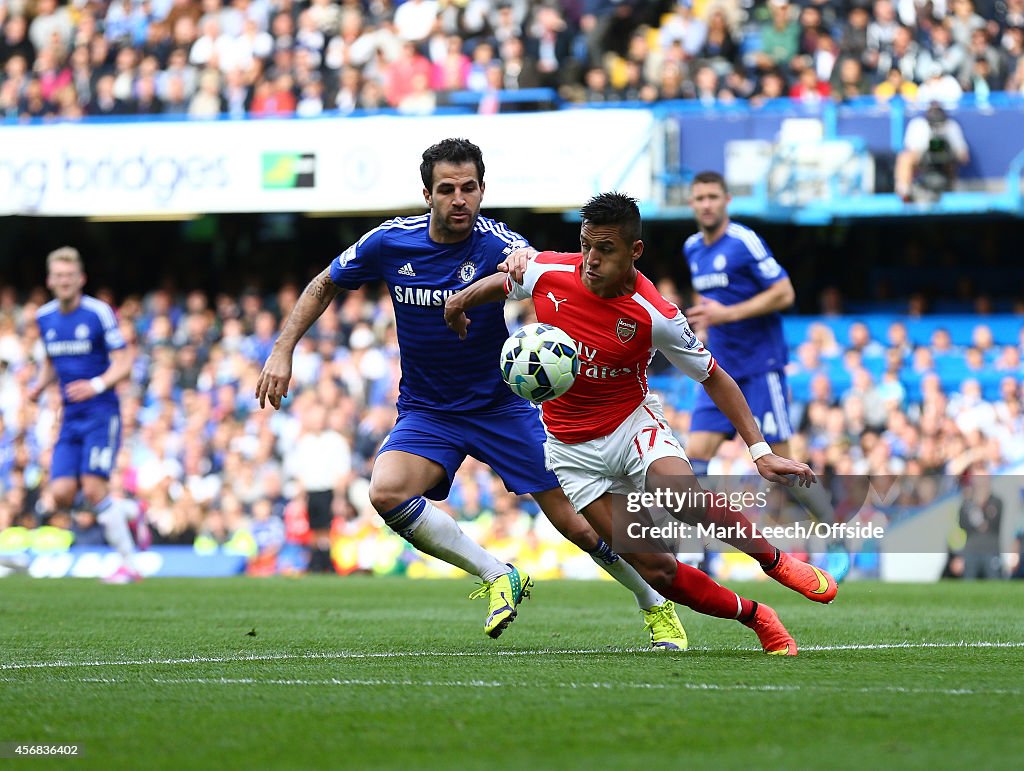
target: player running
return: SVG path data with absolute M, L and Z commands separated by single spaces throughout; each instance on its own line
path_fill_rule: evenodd
M 489 277 L 449 299 L 445 314 L 449 326 L 464 338 L 470 321 L 465 311 L 502 298 L 533 299 L 538 320 L 560 327 L 576 341 L 581 358 L 580 375 L 565 396 L 543 404 L 547 458 L 568 498 L 605 539 L 612 540 L 613 495 L 645 490 L 669 490 L 681 494 L 700 490 L 684 452 L 664 421 L 659 400 L 647 390 L 646 369 L 654 350 L 659 350 L 680 370 L 702 384 L 708 395 L 730 420 L 747 444 L 760 474 L 773 483 L 810 485 L 815 479 L 809 467 L 776 455 L 765 441 L 738 386 L 691 331 L 683 314 L 660 294 L 634 264 L 643 252 L 640 215 L 635 200 L 621 194 L 608 192 L 592 199 L 582 208 L 581 254 L 541 253 L 521 271 L 507 264 L 500 266 L 511 275 Z M 709 615 L 738 619 L 755 629 L 767 653 L 796 655 L 796 644 L 770 608 L 739 597 L 694 569 L 679 565 L 669 582 L 654 586 L 669 598 Z M 755 558 L 769 576 L 815 602 L 828 603 L 836 596 L 837 585 L 829 574 L 794 558 L 768 543 L 742 514 L 713 503 L 704 510 L 681 509 L 673 513 L 691 523 L 709 522 L 723 528 L 740 528 L 753 537 L 728 540 Z
M 784 370 L 788 359 L 781 312 L 794 303 L 795 291 L 789 277 L 762 239 L 751 229 L 731 221 L 726 210 L 731 200 L 724 177 L 715 171 L 703 171 L 693 178 L 690 203 L 700 230 L 686 240 L 684 250 L 697 300 L 685 313 L 693 331 L 705 339 L 720 365 L 736 380 L 766 440 L 777 455 L 788 456 L 792 432 L 788 412 L 788 389 Z M 737 433 L 731 422 L 706 391 L 698 391 L 686 448 L 692 469 L 698 477 L 707 475 L 708 464 L 724 441 Z M 793 486 L 789 493 L 821 521 L 831 522 L 833 518 L 828 493 L 822 486 L 807 488 Z
M 36 318 L 45 354 L 38 380 L 29 388 L 28 397 L 34 402 L 55 379 L 60 383 L 63 400 L 63 417 L 59 436 L 53 450 L 49 489 L 58 508 L 70 509 L 79 490 L 96 514 L 108 544 L 120 553 L 123 564 L 104 580 L 110 583 L 126 583 L 142 579 L 133 561 L 136 543 L 143 549 L 149 546 L 149 531 L 138 505 L 132 500 L 113 500 L 109 495 L 109 476 L 120 445 L 121 431 L 119 401 L 112 388 L 130 375 L 133 359 L 120 332 L 111 306 L 82 292 L 86 279 L 79 251 L 71 247 L 61 247 L 47 256 L 47 286 L 56 298 L 38 308 Z
M 533 580 L 515 567 L 503 563 L 470 539 L 449 515 L 430 502 L 447 498 L 455 473 L 468 454 L 488 464 L 514 494 L 531 494 L 557 529 L 636 595 L 655 648 L 686 649 L 686 636 L 671 603 L 652 589 L 628 563 L 618 557 L 570 505 L 543 459 L 544 432 L 537 410 L 510 393 L 501 380 L 495 363 L 508 332 L 500 302 L 474 312 L 475 345 L 465 346 L 447 332 L 442 310 L 446 299 L 481 276 L 494 274 L 499 263 L 528 242 L 501 222 L 479 215 L 484 189 L 484 165 L 480 148 L 465 139 L 447 139 L 425 150 L 420 169 L 428 215 L 389 219 L 343 252 L 308 285 L 287 320 L 257 381 L 256 394 L 262 408 L 267 400 L 276 410 L 288 391 L 295 345 L 343 289 L 354 289 L 370 281 L 384 280 L 394 301 L 402 371 L 396 424 L 380 449 L 371 474 L 369 499 L 387 524 L 419 550 L 481 577 L 484 587 L 472 597 L 486 596 L 490 604 L 483 631 L 495 638 L 515 619 L 520 601 L 529 595 Z M 634 558 L 645 572 L 658 562 L 645 554 Z

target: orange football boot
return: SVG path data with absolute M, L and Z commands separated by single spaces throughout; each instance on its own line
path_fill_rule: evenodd
M 765 652 L 770 655 L 797 656 L 797 645 L 794 639 L 785 628 L 774 610 L 768 606 L 759 603 L 752 620 L 743 623 L 754 631 L 757 635 Z
M 812 601 L 825 604 L 832 602 L 838 591 L 837 581 L 828 573 L 780 551 L 780 559 L 778 564 L 775 568 L 765 571 L 767 575 L 787 587 L 801 594 Z

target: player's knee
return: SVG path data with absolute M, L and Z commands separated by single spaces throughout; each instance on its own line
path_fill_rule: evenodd
M 368 494 L 372 506 L 379 513 L 384 513 L 392 510 L 399 506 L 410 498 L 415 496 L 415 493 L 411 492 L 402 485 L 392 483 L 388 480 L 371 480 Z
M 50 492 L 55 506 L 60 509 L 68 509 L 73 505 L 77 491 L 77 485 L 73 480 L 63 478 L 54 481 L 51 485 Z
M 94 506 L 101 502 L 108 492 L 108 486 L 105 480 L 97 478 L 85 478 L 82 482 L 82 490 L 83 496 L 90 506 Z

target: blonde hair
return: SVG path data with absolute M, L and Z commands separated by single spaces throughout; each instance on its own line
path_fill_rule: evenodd
M 80 270 L 84 268 L 79 251 L 73 247 L 67 246 L 63 246 L 51 252 L 47 257 L 46 265 L 48 269 L 52 267 L 55 262 L 66 262 L 77 266 Z

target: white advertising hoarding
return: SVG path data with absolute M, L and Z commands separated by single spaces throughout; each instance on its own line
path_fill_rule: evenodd
M 596 192 L 619 189 L 643 200 L 650 196 L 652 175 L 649 147 L 654 121 L 649 110 L 580 110 L 488 116 L 326 118 L 203 122 L 101 123 L 0 126 L 0 215 L 81 216 L 132 216 L 235 212 L 360 212 L 423 207 L 418 167 L 423 149 L 444 137 L 467 137 L 483 149 L 486 168 L 485 207 L 575 209 Z

